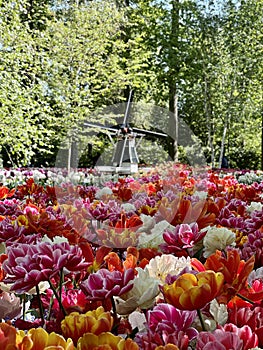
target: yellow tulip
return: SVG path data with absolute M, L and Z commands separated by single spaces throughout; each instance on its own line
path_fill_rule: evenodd
M 77 346 L 77 350 L 132 350 L 139 350 L 138 346 L 135 342 L 130 339 L 125 340 L 125 339 L 119 336 L 116 336 L 109 332 L 104 332 L 97 336 L 97 335 L 90 333 L 83 334 L 85 335 L 79 339 Z
M 26 333 L 22 331 L 17 332 L 17 349 L 30 350 L 74 350 L 74 346 L 73 342 L 70 338 L 66 340 L 60 335 L 53 332 L 50 334 L 46 332 L 43 328 L 38 328 L 36 329 L 31 329 Z
M 189 273 L 185 273 L 179 277 L 172 285 L 163 285 L 163 293 L 166 301 L 174 306 L 179 309 L 184 310 L 194 310 L 203 308 L 205 305 L 216 297 L 220 291 L 223 285 L 224 281 L 224 275 L 219 272 L 217 273 L 210 270 L 209 270 L 195 274 Z
M 85 314 L 80 314 L 77 312 L 73 312 L 67 316 L 65 318 L 61 323 L 62 333 L 66 338 L 71 338 L 76 345 L 78 340 L 78 339 L 86 333 L 92 333 L 98 335 L 103 332 L 107 332 L 110 331 L 113 325 L 113 318 L 110 314 L 110 312 L 105 312 L 103 307 L 101 306 L 95 310 L 86 312 Z

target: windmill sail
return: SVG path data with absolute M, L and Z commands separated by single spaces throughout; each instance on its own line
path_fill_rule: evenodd
M 131 173 L 136 173 L 138 170 L 139 159 L 137 153 L 136 146 L 138 147 L 143 137 L 147 135 L 152 135 L 158 137 L 167 137 L 167 135 L 163 133 L 159 132 L 145 130 L 130 126 L 129 122 L 131 111 L 131 106 L 133 98 L 133 92 L 131 89 L 129 96 L 127 104 L 122 123 L 115 126 L 108 127 L 106 126 L 90 123 L 84 123 L 84 126 L 97 128 L 104 129 L 108 131 L 112 134 L 113 131 L 116 136 L 117 140 L 115 144 L 114 150 L 111 162 L 111 166 L 100 166 L 101 171 L 105 171 L 122 173 L 126 174 Z M 136 137 L 138 142 L 136 143 Z

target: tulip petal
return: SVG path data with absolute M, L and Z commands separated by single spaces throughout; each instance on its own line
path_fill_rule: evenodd
M 30 329 L 28 332 L 29 336 L 30 335 L 33 342 L 34 346 L 33 348 L 38 349 L 44 349 L 46 346 L 48 342 L 48 338 L 49 336 L 47 332 L 42 328 L 39 328 L 35 329 Z

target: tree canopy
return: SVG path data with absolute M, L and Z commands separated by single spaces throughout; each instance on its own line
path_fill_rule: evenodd
M 208 163 L 214 166 L 221 166 L 223 155 L 227 156 L 231 167 L 248 168 L 259 168 L 261 157 L 262 99 L 263 55 L 262 0 L 223 1 L 173 0 L 168 1 L 156 0 L 47 0 L 35 1 L 23 0 L 15 1 L 0 1 L 0 116 L 1 128 L 0 149 L 5 166 L 19 166 L 34 165 L 51 166 L 55 164 L 56 154 L 64 137 L 70 130 L 79 128 L 83 120 L 98 122 L 95 111 L 126 100 L 128 91 L 132 88 L 135 92 L 135 101 L 148 103 L 168 109 L 184 121 L 200 140 Z M 174 157 L 182 160 L 184 153 L 178 142 L 156 140 Z M 85 141 L 92 146 L 95 153 L 104 145 L 106 139 L 92 136 Z M 135 118 L 139 125 L 154 127 L 150 122 L 152 117 L 146 114 Z M 107 116 L 99 114 L 100 123 L 110 122 Z M 162 121 L 155 128 L 162 128 Z M 92 161 L 87 161 L 87 165 L 92 165 Z

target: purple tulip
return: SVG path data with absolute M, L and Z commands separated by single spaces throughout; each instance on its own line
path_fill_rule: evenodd
M 89 275 L 88 279 L 81 283 L 80 287 L 90 301 L 91 300 L 95 301 L 102 300 L 114 296 L 120 296 L 125 293 L 132 289 L 133 285 L 134 273 L 134 269 L 131 268 L 124 271 L 125 272 L 115 271 L 110 271 L 104 268 L 103 268 L 95 273 Z
M 141 349 L 153 350 L 158 346 L 163 346 L 171 343 L 177 345 L 180 349 L 184 350 L 188 349 L 189 342 L 198 336 L 198 331 L 194 328 L 191 325 L 197 315 L 196 311 L 187 311 L 179 310 L 173 306 L 165 303 L 160 303 L 153 308 L 153 310 L 147 312 L 147 322 L 146 326 L 147 328 L 145 332 L 136 334 L 135 340 Z
M 6 218 L 0 222 L 0 243 L 5 242 L 14 242 L 18 241 L 23 232 L 23 226 L 19 226 L 17 222 L 13 223 L 12 219 Z
M 169 334 L 176 332 L 184 331 L 187 335 L 190 341 L 197 336 L 198 332 L 195 328 L 190 327 L 197 315 L 196 311 L 190 311 L 180 310 L 176 308 L 172 305 L 164 303 L 161 303 L 155 306 L 153 310 L 149 311 L 147 315 L 147 321 L 149 328 L 152 332 L 166 332 Z
M 77 246 L 72 246 L 65 242 L 56 244 L 51 244 L 47 242 L 43 242 L 34 245 L 24 244 L 14 244 L 8 247 L 7 250 L 8 259 L 3 262 L 3 269 L 7 274 L 3 282 L 12 284 L 11 291 L 15 291 L 19 293 L 27 292 L 32 288 L 38 285 L 42 281 L 48 281 L 57 274 L 64 268 L 71 272 L 85 270 L 89 264 L 84 260 L 81 249 Z
M 197 223 L 190 224 L 180 224 L 176 226 L 173 230 L 168 230 L 163 233 L 163 237 L 166 243 L 160 244 L 160 248 L 164 253 L 169 254 L 178 253 L 182 252 L 187 249 L 190 249 L 189 254 L 191 253 L 192 248 L 194 248 L 195 244 L 204 237 L 205 233 L 199 231 Z
M 255 261 L 254 268 L 258 268 L 262 266 L 263 262 L 263 233 L 260 231 L 262 230 L 258 230 L 253 233 L 248 234 L 247 238 L 247 242 L 246 242 L 241 250 L 241 255 L 242 259 L 247 260 L 253 255 L 255 256 Z

